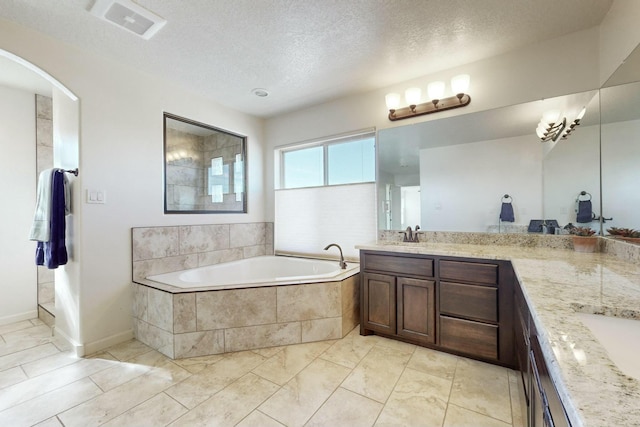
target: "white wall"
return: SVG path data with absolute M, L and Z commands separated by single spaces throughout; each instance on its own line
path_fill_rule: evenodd
M 1 324 L 37 317 L 37 278 L 34 258 L 36 243 L 28 240 L 34 211 L 36 196 L 36 160 L 35 93 L 0 86 L 0 183 L 0 199 L 2 203 L 0 214 L 0 323 Z
M 598 59 L 599 32 L 598 27 L 532 45 L 485 60 L 379 90 L 358 94 L 290 113 L 267 119 L 265 125 L 266 150 L 270 152 L 277 146 L 370 127 L 382 129 L 490 109 L 566 94 L 599 88 Z M 424 87 L 431 80 L 448 80 L 459 73 L 468 73 L 471 77 L 470 93 L 472 98 L 471 104 L 463 109 L 450 111 L 394 122 L 388 120 L 384 97 L 387 92 L 403 92 L 406 88 L 417 85 Z M 266 211 L 267 219 L 273 218 L 273 156 L 266 156 Z
M 421 229 L 433 231 L 469 231 L 487 232 L 489 227 L 497 225 L 503 195 L 508 194 L 512 197 L 516 224 L 527 225 L 531 219 L 542 219 L 542 150 L 536 136 L 532 135 L 420 150 L 421 192 Z
M 68 258 L 67 264 L 55 270 L 55 321 L 56 331 L 64 337 L 75 346 L 82 348 L 80 313 L 80 304 L 82 291 L 81 262 L 81 236 L 82 194 L 79 180 L 71 174 L 67 174 L 71 196 L 71 211 L 66 220 L 66 243 Z M 68 97 L 56 88 L 52 88 L 54 166 L 66 169 L 74 169 L 79 167 L 79 102 Z
M 83 201 L 78 205 L 80 221 L 75 235 L 79 240 L 74 256 L 81 260 L 77 285 L 80 296 L 78 325 L 82 325 L 78 338 L 79 343 L 87 346 L 86 351 L 96 350 L 131 335 L 131 227 L 161 225 L 252 222 L 264 221 L 263 121 L 245 114 L 230 110 L 170 83 L 75 48 L 8 21 L 0 20 L 0 48 L 15 54 L 47 71 L 78 96 L 80 108 L 79 176 L 75 183 L 84 199 L 85 189 L 100 189 L 106 191 L 106 205 L 88 205 Z M 248 213 L 235 215 L 163 215 L 163 141 L 162 116 L 163 110 L 248 136 Z
M 600 84 L 604 83 L 623 62 L 627 57 L 636 47 L 640 42 L 640 25 L 638 25 L 638 17 L 640 17 L 640 1 L 636 0 L 615 0 L 606 16 L 599 27 L 600 31 L 599 44 L 599 78 Z
M 607 222 L 604 226 L 605 230 L 611 227 L 633 228 L 640 231 L 639 213 L 640 209 L 640 192 L 637 187 L 640 182 L 640 144 L 637 139 L 640 134 L 640 119 L 622 122 L 610 123 L 602 125 L 602 194 L 605 218 L 613 217 L 612 221 Z

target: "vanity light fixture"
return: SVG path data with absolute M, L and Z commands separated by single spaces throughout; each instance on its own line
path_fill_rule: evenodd
M 565 131 L 562 136 L 562 139 L 567 139 L 568 137 L 579 124 L 580 126 L 580 122 L 584 116 L 586 112 L 586 107 L 584 107 L 577 116 L 574 120 L 568 127 Z
M 583 108 L 573 121 L 567 126 L 567 121 L 566 117 L 561 117 L 560 111 L 549 111 L 544 113 L 543 116 L 536 129 L 536 133 L 542 142 L 552 141 L 556 142 L 559 138 L 566 139 L 580 123 L 586 112 L 586 108 Z
M 419 87 L 410 88 L 405 91 L 405 100 L 408 106 L 400 108 L 400 95 L 397 93 L 390 93 L 385 96 L 386 105 L 389 111 L 388 119 L 394 121 L 452 109 L 467 106 L 471 100 L 470 96 L 465 92 L 468 90 L 470 79 L 469 75 L 460 75 L 452 78 L 451 83 L 452 92 L 456 95 L 447 98 L 443 98 L 445 90 L 445 83 L 440 81 L 432 82 L 427 85 L 427 93 L 431 101 L 420 104 L 422 91 Z

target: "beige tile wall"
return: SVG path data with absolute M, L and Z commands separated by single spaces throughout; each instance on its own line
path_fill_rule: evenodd
M 342 281 L 320 283 L 172 294 L 140 284 L 133 283 L 133 307 L 134 333 L 137 339 L 172 358 L 183 358 L 300 343 L 342 338 L 358 324 L 359 314 L 359 273 Z
M 273 254 L 273 223 L 258 223 L 196 225 L 149 227 L 132 228 L 132 264 L 133 280 L 141 279 L 150 275 L 166 273 L 258 256 Z

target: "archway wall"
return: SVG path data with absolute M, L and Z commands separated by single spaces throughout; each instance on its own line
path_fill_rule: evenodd
M 0 48 L 9 51 L 42 68 L 78 96 L 79 134 L 77 148 L 64 148 L 55 157 L 60 160 L 59 166 L 72 165 L 66 149 L 77 150 L 80 175 L 74 183 L 73 221 L 71 241 L 74 265 L 70 265 L 56 274 L 56 282 L 64 274 L 68 284 L 66 297 L 72 307 L 77 300 L 77 313 L 72 315 L 59 327 L 77 347 L 77 353 L 89 353 L 132 337 L 131 302 L 131 227 L 223 223 L 264 222 L 263 120 L 231 110 L 173 84 L 89 52 L 84 52 L 28 28 L 0 19 Z M 163 215 L 163 145 L 162 112 L 166 111 L 248 136 L 249 182 L 249 213 L 240 215 Z M 105 191 L 106 204 L 86 204 L 85 197 L 87 189 Z M 56 299 L 62 302 L 65 296 L 56 294 Z

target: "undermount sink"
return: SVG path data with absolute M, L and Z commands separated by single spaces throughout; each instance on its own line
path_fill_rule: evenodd
M 637 363 L 637 358 L 640 351 L 640 321 L 631 319 L 624 318 L 582 313 L 577 313 L 582 323 L 589 328 L 600 343 L 607 351 L 611 359 L 622 372 L 636 379 L 640 380 L 640 364 Z

